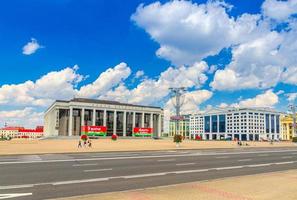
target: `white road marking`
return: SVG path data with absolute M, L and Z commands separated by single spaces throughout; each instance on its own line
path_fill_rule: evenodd
M 284 156 L 282 157 L 283 159 L 294 158 L 292 156 Z
M 229 158 L 229 156 L 219 156 L 221 157 L 216 157 L 214 158 L 221 159 Z
M 297 155 L 297 152 L 293 152 L 295 153 L 290 153 L 293 155 Z
M 267 163 L 265 164 L 258 164 L 252 165 L 248 165 L 248 167 L 260 167 L 269 166 L 273 164 L 271 163 Z
M 179 163 L 175 165 L 180 166 L 184 166 L 197 164 L 195 163 Z
M 287 161 L 289 162 L 284 162 L 274 163 L 277 165 L 289 164 L 293 164 L 295 162 L 293 161 Z
M 97 172 L 110 171 L 112 170 L 112 168 L 108 168 L 106 169 L 96 169 L 88 170 L 84 170 L 84 172 Z
M 159 155 L 139 156 L 132 156 L 114 157 L 94 158 L 88 158 L 72 159 L 44 160 L 20 161 L 4 162 L 0 162 L 0 165 L 15 164 L 22 164 L 41 163 L 46 163 L 65 162 L 70 162 L 89 161 L 112 160 L 116 160 L 135 159 L 156 158 L 184 157 L 197 156 L 206 156 L 225 155 L 231 155 L 250 154 L 269 153 L 276 153 L 293 152 L 297 152 L 297 150 L 275 150 L 271 151 L 264 151 L 258 152 L 260 151 L 243 152 L 239 152 L 219 153 L 207 153 L 203 154 L 199 153 L 186 154 L 170 155 Z
M 96 182 L 103 181 L 107 181 L 113 179 L 123 179 L 142 178 L 147 177 L 160 176 L 174 174 L 197 173 L 204 172 L 206 172 L 212 170 L 221 170 L 238 169 L 246 167 L 260 167 L 269 166 L 275 164 L 275 165 L 290 164 L 297 163 L 297 161 L 290 161 L 286 162 L 268 163 L 267 163 L 251 165 L 231 166 L 216 168 L 200 169 L 194 170 L 190 170 L 172 171 L 156 173 L 130 175 L 113 177 L 108 177 L 89 179 L 74 180 L 64 181 L 55 182 L 41 183 L 22 185 L 0 186 L 0 190 L 14 189 L 19 188 L 25 188 L 44 185 L 63 185 L 81 183 Z
M 121 178 L 127 179 L 138 178 L 148 177 L 157 176 L 162 176 L 168 174 L 166 173 L 152 173 L 148 174 L 140 174 L 136 175 L 122 176 Z
M 232 166 L 230 167 L 225 167 L 215 168 L 215 170 L 224 170 L 235 169 L 239 169 L 245 167 L 243 166 Z
M 237 161 L 240 162 L 251 161 L 253 159 L 242 159 L 240 160 Z
M 6 199 L 19 197 L 26 196 L 30 196 L 33 194 L 31 193 L 11 193 L 9 194 L 0 194 L 0 199 Z
M 71 165 L 74 167 L 87 166 L 95 166 L 99 164 L 94 163 L 90 163 L 88 164 L 77 164 Z
M 158 162 L 165 162 L 176 161 L 176 159 L 166 159 L 162 160 L 158 160 Z

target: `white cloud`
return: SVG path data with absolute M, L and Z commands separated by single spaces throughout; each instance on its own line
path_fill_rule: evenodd
M 177 65 L 186 64 L 191 64 L 208 56 L 218 54 L 222 49 L 246 40 L 254 35 L 257 35 L 263 30 L 257 25 L 260 15 L 253 15 L 245 14 L 236 19 L 229 16 L 227 12 L 231 6 L 221 1 L 209 1 L 205 4 L 192 3 L 191 1 L 171 1 L 164 4 L 158 2 L 145 6 L 141 4 L 131 18 L 137 25 L 145 29 L 149 33 L 153 40 L 158 42 L 160 46 L 156 53 L 159 56 L 168 60 Z
M 83 97 L 93 98 L 97 98 L 99 96 L 103 95 L 114 87 L 118 85 L 128 77 L 130 76 L 131 72 L 131 70 L 129 66 L 128 67 L 126 63 L 121 63 L 119 64 L 113 68 L 108 68 L 105 72 L 101 73 L 97 79 L 92 83 L 81 87 L 78 93 L 78 96 Z
M 213 89 L 224 90 L 236 90 L 254 88 L 267 89 L 274 86 L 280 82 L 291 84 L 297 84 L 296 70 L 297 56 L 297 43 L 296 39 L 297 31 L 297 20 L 288 17 L 296 12 L 296 0 L 281 1 L 271 0 L 266 0 L 262 7 L 262 12 L 258 14 L 251 14 L 245 13 L 234 18 L 227 13 L 231 6 L 221 1 L 209 1 L 204 4 L 199 4 L 188 1 L 179 1 L 175 0 L 162 4 L 158 2 L 147 5 L 141 4 L 131 18 L 138 26 L 143 28 L 160 46 L 156 53 L 157 55 L 170 61 L 175 65 L 190 64 L 200 60 L 205 57 L 218 54 L 224 48 L 231 48 L 232 52 L 232 62 L 223 69 L 217 70 L 214 79 L 211 84 Z M 278 24 L 284 22 L 284 19 L 287 24 L 282 31 L 275 31 Z M 271 18 L 279 20 L 275 23 Z M 213 68 L 209 73 L 215 71 Z
M 19 84 L 3 85 L 0 88 L 0 105 L 7 105 L 30 106 L 47 106 L 55 100 L 58 99 L 66 99 L 71 98 L 76 94 L 75 85 L 83 80 L 83 76 L 76 73 L 77 68 L 79 67 L 75 66 L 72 68 L 68 67 L 60 71 L 56 71 L 50 72 L 34 82 L 32 81 L 27 81 L 23 83 Z
M 121 84 L 117 87 L 109 91 L 104 95 L 101 96 L 101 98 L 115 99 L 126 102 L 141 104 L 151 104 L 158 103 L 164 99 L 169 93 L 169 87 L 175 87 L 198 88 L 208 79 L 205 73 L 208 69 L 208 65 L 204 62 L 199 62 L 201 63 L 196 63 L 191 66 L 187 67 L 183 66 L 178 68 L 170 67 L 165 71 L 161 73 L 158 79 L 145 79 L 140 82 L 135 88 L 129 89 L 123 84 Z
M 35 53 L 38 49 L 43 48 L 43 46 L 42 46 L 38 43 L 36 39 L 32 38 L 31 37 L 31 41 L 26 44 L 23 48 L 22 51 L 23 49 L 23 54 L 26 55 L 30 55 Z
M 297 98 L 297 93 L 287 93 L 286 96 L 287 96 L 287 100 L 290 102 L 294 102 Z
M 241 107 L 272 107 L 278 103 L 279 101 L 278 95 L 276 94 L 270 89 L 271 90 L 268 90 L 263 93 L 258 95 L 253 98 L 244 99 L 242 100 L 237 104 L 233 104 L 230 106 Z
M 297 13 L 297 0 L 290 0 L 286 1 L 280 0 L 267 0 L 263 3 L 262 8 L 264 16 L 268 17 L 272 19 L 279 20 L 286 20 L 292 15 Z
M 144 71 L 142 70 L 140 70 L 136 72 L 135 77 L 135 78 L 139 78 L 143 76 L 144 76 Z
M 8 126 L 23 126 L 31 128 L 35 127 L 37 125 L 42 125 L 43 123 L 43 112 L 38 112 L 33 109 L 35 108 L 29 107 L 25 107 L 27 108 L 17 110 L 1 111 L 0 112 L 0 126 L 5 124 L 6 122 Z

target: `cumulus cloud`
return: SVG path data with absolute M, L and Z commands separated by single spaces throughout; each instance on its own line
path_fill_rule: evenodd
M 278 103 L 279 99 L 278 95 L 274 93 L 271 89 L 269 89 L 263 93 L 258 95 L 253 98 L 244 99 L 240 101 L 240 102 L 236 104 L 232 104 L 232 106 L 237 107 L 272 107 Z
M 231 48 L 232 60 L 224 69 L 215 70 L 210 70 L 210 73 L 216 71 L 214 78 L 210 85 L 213 89 L 222 90 L 236 90 L 253 88 L 266 89 L 274 86 L 280 82 L 291 84 L 297 84 L 296 70 L 297 56 L 297 44 L 296 40 L 297 28 L 297 19 L 292 17 L 296 12 L 296 0 L 281 1 L 275 0 L 267 0 L 263 3 L 261 13 L 255 14 L 244 13 L 236 17 L 232 17 L 228 13 L 232 6 L 222 1 L 209 1 L 203 4 L 194 3 L 190 1 L 181 1 L 175 0 L 163 4 L 158 2 L 147 5 L 141 4 L 131 18 L 137 25 L 145 30 L 151 37 L 155 41 L 159 43 L 160 47 L 156 53 L 159 57 L 169 60 L 177 66 L 184 64 L 191 64 L 204 58 L 212 55 L 216 55 L 224 48 Z M 285 22 L 285 26 L 276 27 Z
M 145 79 L 140 82 L 135 88 L 129 89 L 124 85 L 126 84 L 121 84 L 117 87 L 109 91 L 104 95 L 101 96 L 102 98 L 115 99 L 126 102 L 134 103 L 139 104 L 150 104 L 159 103 L 164 97 L 168 96 L 170 87 L 179 87 L 194 88 L 198 88 L 206 82 L 207 78 L 205 74 L 208 70 L 208 65 L 204 62 L 200 62 L 192 65 L 188 67 L 184 66 L 178 68 L 174 67 L 169 67 L 168 69 L 161 73 L 158 79 Z
M 23 50 L 23 54 L 26 55 L 30 55 L 35 53 L 38 49 L 43 48 L 43 46 L 42 46 L 38 43 L 36 39 L 32 38 L 30 42 L 29 42 L 25 45 L 24 46 L 22 50 Z
M 23 109 L 16 110 L 0 111 L 0 123 L 1 125 L 6 123 L 10 126 L 23 126 L 31 128 L 35 127 L 37 125 L 42 125 L 43 123 L 43 112 L 38 112 L 33 109 L 35 108 L 30 107 L 26 107 Z
M 297 13 L 297 0 L 290 0 L 286 1 L 280 0 L 267 0 L 263 3 L 262 8 L 264 16 L 268 17 L 272 19 L 279 20 L 286 20 L 292 15 Z
M 286 96 L 287 96 L 287 100 L 290 102 L 294 102 L 295 101 L 297 97 L 297 93 L 287 93 Z
M 137 25 L 145 29 L 149 33 L 153 40 L 158 42 L 160 46 L 156 53 L 159 56 L 168 60 L 177 65 L 186 64 L 191 64 L 205 57 L 218 54 L 223 48 L 228 47 L 239 42 L 244 41 L 261 30 L 257 28 L 257 23 L 260 17 L 259 15 L 253 15 L 245 14 L 236 19 L 228 15 L 228 11 L 232 6 L 222 1 L 209 1 L 204 4 L 193 3 L 190 1 L 171 1 L 164 4 L 157 2 L 146 6 L 141 4 L 131 18 Z
M 3 85 L 0 88 L 0 105 L 4 105 L 33 106 L 47 106 L 55 100 L 58 99 L 66 99 L 70 98 L 74 96 L 76 92 L 75 85 L 83 80 L 83 76 L 77 73 L 78 66 L 74 66 L 73 68 L 69 67 L 59 71 L 50 72 L 34 82 L 32 81 L 28 81 L 19 84 Z
M 97 79 L 92 83 L 81 87 L 78 93 L 78 96 L 82 97 L 95 98 L 101 95 L 103 95 L 114 87 L 118 85 L 128 77 L 130 76 L 131 72 L 131 70 L 129 66 L 125 63 L 121 63 L 119 64 L 113 68 L 108 68 L 105 72 L 101 73 Z
M 139 78 L 143 76 L 144 76 L 144 71 L 142 70 L 140 70 L 136 72 L 135 77 L 135 78 Z

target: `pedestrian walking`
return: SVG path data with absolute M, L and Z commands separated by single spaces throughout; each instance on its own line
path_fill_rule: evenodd
M 80 139 L 78 143 L 78 148 L 82 148 L 82 145 Z

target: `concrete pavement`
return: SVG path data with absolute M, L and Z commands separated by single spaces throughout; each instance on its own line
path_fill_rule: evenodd
M 174 184 L 236 176 L 286 170 L 291 169 L 297 169 L 297 147 L 293 148 L 258 148 L 244 149 L 240 148 L 234 149 L 206 150 L 191 150 L 140 152 L 98 153 L 55 154 L 8 156 L 0 156 L 0 170 L 1 174 L 0 185 L 0 194 L 28 194 L 15 199 L 45 199 L 116 191 L 120 191 L 150 187 Z

